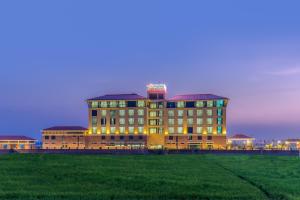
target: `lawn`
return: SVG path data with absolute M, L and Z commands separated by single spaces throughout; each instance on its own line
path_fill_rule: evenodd
M 121 200 L 132 199 L 151 199 L 155 200 L 162 199 L 249 199 L 300 199 L 300 159 L 296 157 L 272 156 L 232 156 L 210 155 L 135 155 L 129 156 L 87 155 L 23 155 L 0 155 L 0 199 L 68 199 L 72 200 L 81 199 L 117 199 Z

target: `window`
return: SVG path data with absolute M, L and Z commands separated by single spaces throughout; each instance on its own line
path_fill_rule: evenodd
M 194 108 L 195 106 L 195 102 L 186 102 L 186 108 Z
M 188 133 L 191 134 L 193 133 L 193 127 L 188 127 Z
M 49 138 L 49 136 L 45 136 L 45 140 L 48 140 Z
M 137 137 L 140 139 L 138 140 L 143 140 L 145 138 L 142 136 Z
M 115 125 L 116 123 L 116 119 L 115 118 L 111 118 L 110 121 L 110 125 Z
M 168 119 L 168 125 L 174 125 L 175 121 L 174 119 Z
M 202 136 L 198 136 L 197 138 L 198 140 L 202 140 Z
M 144 110 L 143 109 L 139 109 L 138 111 L 138 115 L 141 116 L 145 115 L 144 114 Z
M 194 111 L 192 110 L 188 110 L 187 112 L 187 116 L 192 117 L 193 117 L 194 113 Z
M 149 112 L 150 117 L 156 117 L 157 115 L 156 111 L 150 111 L 150 114 Z
M 217 118 L 217 123 L 218 125 L 222 125 L 223 123 L 223 119 L 221 118 Z
M 101 132 L 102 134 L 106 134 L 106 127 L 101 127 Z
M 144 118 L 138 118 L 138 123 L 139 125 L 143 125 L 144 123 Z
M 204 107 L 204 105 L 203 101 L 197 101 L 196 103 L 196 107 L 200 107 L 200 108 Z
M 100 122 L 101 120 L 101 125 L 106 125 L 106 118 L 101 118 L 101 119 Z
M 101 136 L 101 139 L 104 140 L 106 139 L 106 136 Z
M 154 119 L 150 119 L 152 120 L 149 120 L 149 124 L 152 126 L 158 125 L 159 121 Z
M 212 136 L 207 136 L 207 140 L 212 140 Z
M 101 103 L 100 104 L 102 108 L 106 108 L 107 106 L 107 102 L 105 101 L 101 101 Z
M 125 118 L 119 118 L 119 124 L 121 125 L 125 125 Z
M 183 119 L 178 119 L 178 125 L 183 125 Z
M 173 136 L 169 136 L 169 140 L 173 140 Z
M 187 121 L 188 125 L 193 125 L 193 118 L 188 118 Z
M 150 103 L 150 108 L 153 109 L 157 108 L 157 103 Z
M 95 134 L 97 133 L 97 127 L 92 127 L 92 133 Z
M 193 136 L 189 135 L 191 136 L 188 136 L 188 140 L 193 140 Z
M 207 132 L 208 134 L 212 134 L 213 130 L 213 128 L 211 127 L 207 127 Z
M 130 116 L 134 116 L 134 111 L 135 110 L 131 109 L 129 110 L 128 111 L 128 115 Z
M 208 109 L 206 110 L 207 116 L 212 116 L 213 113 L 211 109 Z
M 126 107 L 126 102 L 124 101 L 119 101 L 119 107 Z
M 97 116 L 97 110 L 92 110 L 92 116 Z
M 176 111 L 178 112 L 178 117 L 183 117 L 184 112 L 185 111 L 181 110 Z
M 183 132 L 183 127 L 178 127 L 177 130 L 179 134 L 182 134 Z
M 129 140 L 133 140 L 135 138 L 133 136 L 129 136 Z
M 138 132 L 139 134 L 143 134 L 144 130 L 144 127 L 138 127 Z
M 167 108 L 176 108 L 176 103 L 174 102 L 167 102 Z
M 169 134 L 173 134 L 174 132 L 174 127 L 169 127 L 168 130 Z
M 117 107 L 117 102 L 115 101 L 110 101 L 109 103 L 109 107 L 113 108 Z
M 110 127 L 110 133 L 114 134 L 116 132 L 116 128 L 114 127 Z
M 111 136 L 110 139 L 113 140 L 115 139 L 115 136 Z
M 150 134 L 154 134 L 157 133 L 157 129 L 155 128 L 150 128 L 149 131 Z
M 92 126 L 97 126 L 97 116 L 92 116 Z
M 116 115 L 116 110 L 111 110 L 110 112 L 110 116 L 113 117 L 117 116 Z
M 169 118 L 170 117 L 174 117 L 174 110 L 169 110 L 168 113 Z
M 213 119 L 211 118 L 207 118 L 207 124 L 211 125 L 212 123 L 213 125 Z
M 197 125 L 202 125 L 203 123 L 203 118 L 197 118 Z
M 129 127 L 128 130 L 130 134 L 133 134 L 134 132 L 134 127 Z
M 203 110 L 197 110 L 197 116 L 200 116 L 200 118 L 203 114 Z
M 106 116 L 107 112 L 106 110 L 102 110 L 101 112 L 101 116 Z
M 138 101 L 138 107 L 145 107 L 145 102 L 143 101 Z
M 92 104 L 92 108 L 98 108 L 98 102 L 97 101 L 93 101 Z
M 207 107 L 213 107 L 213 101 L 207 101 Z
M 56 136 L 51 136 L 51 140 L 55 140 L 56 138 Z
M 222 116 L 223 115 L 223 111 L 220 107 L 218 110 L 217 108 L 217 114 L 218 116 Z
M 125 110 L 119 110 L 119 116 L 125 116 Z
M 177 101 L 177 108 L 184 108 L 184 102 L 183 101 L 179 101 L 178 103 Z
M 128 101 L 127 103 L 127 107 L 136 107 L 137 106 L 137 102 L 135 101 Z
M 197 134 L 202 134 L 203 128 L 201 127 L 197 127 Z
M 223 127 L 219 126 L 217 128 L 217 133 L 220 134 L 222 133 L 222 128 Z
M 128 118 L 128 121 L 129 125 L 134 125 L 134 118 Z
M 217 100 L 216 102 L 216 106 L 219 107 L 223 107 L 224 105 L 224 100 Z
M 124 136 L 120 136 L 120 140 L 124 140 Z
M 125 132 L 125 127 L 121 127 L 119 128 L 120 134 L 124 134 Z

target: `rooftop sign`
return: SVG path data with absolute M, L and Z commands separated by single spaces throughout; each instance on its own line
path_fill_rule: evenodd
M 150 92 L 162 92 L 166 93 L 167 89 L 167 88 L 166 84 L 148 84 L 147 87 L 147 91 Z

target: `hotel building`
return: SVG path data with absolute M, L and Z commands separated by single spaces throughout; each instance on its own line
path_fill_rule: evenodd
M 81 144 L 75 144 L 76 142 L 62 142 L 62 137 L 67 141 L 66 137 L 75 137 L 74 133 L 66 127 L 64 131 L 59 131 L 52 128 L 43 130 L 43 148 L 55 148 L 116 149 L 131 149 L 138 148 L 161 149 L 226 149 L 226 107 L 228 102 L 228 98 L 223 97 L 210 94 L 199 94 L 179 95 L 169 98 L 166 97 L 167 92 L 165 84 L 151 84 L 147 86 L 147 97 L 142 96 L 134 93 L 130 94 L 121 94 L 105 95 L 93 98 L 87 100 L 89 113 L 89 128 L 86 130 L 81 130 Z M 55 139 L 60 138 L 58 143 L 54 140 L 46 143 L 45 137 L 50 138 L 55 135 Z

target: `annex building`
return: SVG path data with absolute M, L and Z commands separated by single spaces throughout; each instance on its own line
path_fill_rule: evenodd
M 43 130 L 43 148 L 50 149 L 137 149 L 141 148 L 158 149 L 226 149 L 226 107 L 228 103 L 228 98 L 210 94 L 198 94 L 178 95 L 167 99 L 167 89 L 165 84 L 149 84 L 147 87 L 147 96 L 145 97 L 134 93 L 130 94 L 113 94 L 105 95 L 93 98 L 87 100 L 89 117 L 88 118 L 89 124 L 88 128 L 68 126 L 62 127 L 53 127 Z

